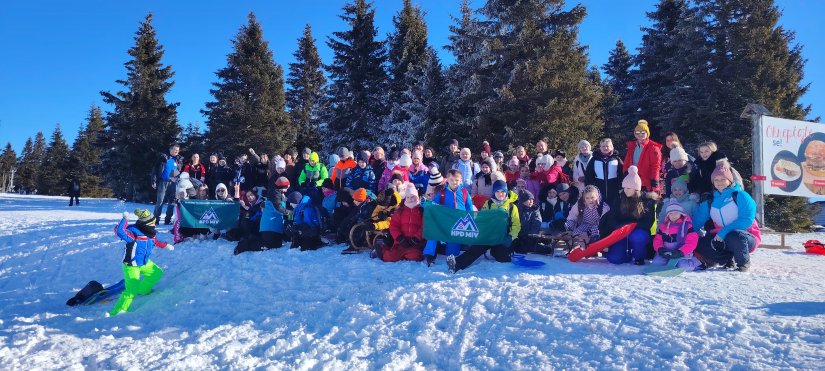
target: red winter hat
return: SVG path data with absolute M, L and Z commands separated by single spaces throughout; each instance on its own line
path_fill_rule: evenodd
M 275 183 L 275 187 L 280 190 L 285 190 L 289 188 L 290 184 L 289 180 L 285 177 L 279 177 L 276 181 Z

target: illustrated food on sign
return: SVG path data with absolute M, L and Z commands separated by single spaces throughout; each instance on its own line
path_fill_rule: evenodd
M 804 150 L 805 160 L 802 164 L 803 176 L 803 182 L 808 189 L 817 194 L 821 195 L 825 195 L 825 142 L 817 140 L 812 140 Z

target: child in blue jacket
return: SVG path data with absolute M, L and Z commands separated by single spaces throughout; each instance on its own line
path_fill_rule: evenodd
M 108 315 L 113 316 L 128 310 L 135 296 L 148 294 L 163 275 L 163 271 L 149 259 L 154 247 L 164 248 L 170 251 L 174 249 L 173 245 L 156 240 L 155 217 L 149 210 L 141 209 L 136 209 L 135 214 L 138 218 L 137 224 L 129 225 L 127 212 L 123 212 L 123 217 L 115 229 L 116 235 L 122 240 L 126 242 L 126 246 L 122 266 L 125 284 L 125 289 Z

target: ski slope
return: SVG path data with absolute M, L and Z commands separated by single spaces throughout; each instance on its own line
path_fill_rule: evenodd
M 110 318 L 104 316 L 114 303 L 72 308 L 64 303 L 91 279 L 108 285 L 123 278 L 119 267 L 123 246 L 111 232 L 122 212 L 151 206 L 123 203 L 113 200 L 81 200 L 81 207 L 68 208 L 66 198 L 35 196 L 0 195 L 0 368 L 5 370 L 60 369 L 356 369 L 761 369 L 821 369 L 825 363 L 825 256 L 807 256 L 800 246 L 807 239 L 825 240 L 825 234 L 791 235 L 792 251 L 757 249 L 750 272 L 708 271 L 666 279 L 640 275 L 641 266 L 614 266 L 598 258 L 574 264 L 560 258 L 532 257 L 549 263 L 539 270 L 523 270 L 512 265 L 483 260 L 457 275 L 447 275 L 443 257 L 430 269 L 419 263 L 382 263 L 365 255 L 341 256 L 339 246 L 308 252 L 284 249 L 232 256 L 233 243 L 222 241 L 195 241 L 178 244 L 173 252 L 156 249 L 152 259 L 166 271 L 153 294 L 136 298 L 131 312 Z M 164 231 L 159 238 L 171 241 L 171 235 Z

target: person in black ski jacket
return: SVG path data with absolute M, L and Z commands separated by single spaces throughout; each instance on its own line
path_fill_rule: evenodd
M 79 197 L 81 188 L 80 187 L 80 183 L 77 177 L 73 177 L 69 183 L 68 192 L 70 199 L 69 206 L 73 206 L 73 200 L 79 207 Z
M 618 196 L 621 189 L 623 162 L 622 157 L 614 150 L 611 138 L 602 138 L 599 143 L 599 149 L 593 152 L 593 156 L 585 170 L 585 185 L 593 185 L 597 187 L 606 203 L 611 204 L 615 201 Z
M 234 176 L 234 172 L 227 164 L 225 159 L 222 158 L 218 160 L 217 164 L 211 168 L 207 174 L 206 181 L 212 195 L 210 196 L 214 198 L 214 190 L 216 190 L 218 184 L 225 184 L 223 185 L 231 184 Z

